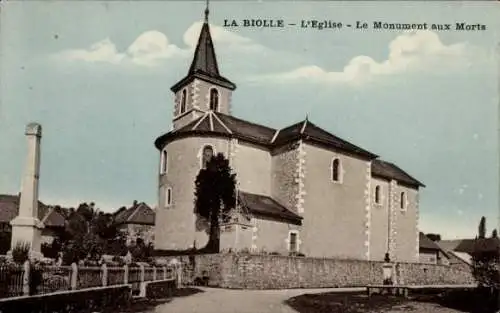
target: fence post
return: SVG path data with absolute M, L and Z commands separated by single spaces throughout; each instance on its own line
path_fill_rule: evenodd
M 30 283 L 31 277 L 30 268 L 30 264 L 29 260 L 26 260 L 23 265 L 23 271 L 24 275 L 23 276 L 23 282 L 22 280 L 23 285 L 22 292 L 23 290 L 23 295 L 29 295 L 30 289 Z
M 71 265 L 72 270 L 71 273 L 71 288 L 72 290 L 76 290 L 77 289 L 78 275 L 78 269 L 77 264 L 73 262 Z
M 101 267 L 102 273 L 102 286 L 107 286 L 107 282 L 108 272 L 106 263 L 103 263 Z
M 146 297 L 146 291 L 145 274 L 145 268 L 143 264 L 140 264 L 140 287 L 139 296 L 142 297 Z
M 156 281 L 157 279 L 157 270 L 156 266 L 153 266 L 153 281 Z
M 129 270 L 128 265 L 124 265 L 124 284 L 128 284 Z
M 163 266 L 163 279 L 166 280 L 167 278 L 167 267 L 165 266 Z
M 145 280 L 145 268 L 143 264 L 141 264 L 139 265 L 140 269 L 140 282 L 144 282 Z
M 177 279 L 177 287 L 180 288 L 182 284 L 182 263 L 178 263 L 177 265 L 176 263 Z

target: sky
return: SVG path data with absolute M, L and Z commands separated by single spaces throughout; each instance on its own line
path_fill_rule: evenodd
M 232 112 L 235 116 L 273 127 L 284 127 L 308 117 L 315 124 L 400 166 L 427 186 L 420 193 L 420 229 L 425 232 L 436 232 L 449 239 L 475 236 L 481 216 L 486 216 L 489 231 L 498 226 L 499 194 L 499 156 L 498 137 L 500 10 L 498 5 L 480 2 L 356 2 L 212 1 L 210 5 L 210 23 L 220 70 L 224 76 L 237 84 L 232 101 Z M 0 33 L 0 194 L 17 194 L 20 190 L 26 151 L 25 124 L 35 121 L 43 126 L 40 198 L 44 203 L 74 206 L 83 201 L 93 201 L 101 210 L 110 211 L 138 200 L 156 206 L 159 153 L 153 146 L 155 138 L 171 129 L 174 97 L 169 88 L 186 75 L 203 18 L 204 1 L 50 1 L 1 2 Z M 286 23 L 300 24 L 302 20 L 326 20 L 343 23 L 343 29 L 306 29 L 295 26 L 280 28 L 224 28 L 224 19 L 239 21 L 252 18 L 284 19 Z M 447 31 L 376 30 L 371 27 L 374 21 L 393 23 L 449 23 L 453 26 Z M 454 31 L 456 22 L 485 25 L 485 31 Z M 344 26 L 366 21 L 371 28 L 362 30 Z

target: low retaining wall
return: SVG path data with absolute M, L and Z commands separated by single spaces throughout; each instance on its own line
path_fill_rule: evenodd
M 40 295 L 28 296 L 24 296 L 0 299 L 0 312 L 5 313 L 29 312 L 46 313 L 64 313 L 91 312 L 100 311 L 105 308 L 115 308 L 126 307 L 130 305 L 131 297 L 131 285 L 117 285 L 115 286 L 98 287 L 71 291 L 64 291 Z
M 167 279 L 169 280 L 164 280 L 145 283 L 145 297 L 149 299 L 161 299 L 170 298 L 173 296 L 174 292 L 177 287 L 177 283 L 175 279 Z
M 187 283 L 194 282 L 196 278 L 208 277 L 208 286 L 239 289 L 269 289 L 302 288 L 351 287 L 361 287 L 370 284 L 379 284 L 383 282 L 382 262 L 355 260 L 348 260 L 270 255 L 207 254 L 191 256 L 180 256 L 176 258 L 182 262 L 184 270 L 183 278 Z M 468 284 L 475 283 L 470 268 L 414 263 L 398 263 L 398 281 L 406 284 L 421 285 Z

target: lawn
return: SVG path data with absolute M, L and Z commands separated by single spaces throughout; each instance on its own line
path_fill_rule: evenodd
M 374 295 L 369 298 L 365 293 L 324 293 L 320 294 L 307 294 L 291 298 L 285 302 L 299 313 L 401 313 L 408 312 L 423 313 L 427 312 L 440 313 L 491 313 L 496 311 L 486 308 L 485 303 L 474 304 L 474 297 L 468 294 L 461 293 L 459 294 L 454 293 L 427 295 L 415 295 L 408 299 L 400 297 L 385 295 Z

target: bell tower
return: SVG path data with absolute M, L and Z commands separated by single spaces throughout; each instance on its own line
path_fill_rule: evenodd
M 207 0 L 204 22 L 202 26 L 193 58 L 188 74 L 171 88 L 175 95 L 174 100 L 173 129 L 175 130 L 180 128 L 199 117 L 209 110 L 226 114 L 230 114 L 230 104 L 232 91 L 236 89 L 236 85 L 224 77 L 220 74 L 208 20 L 209 12 Z

